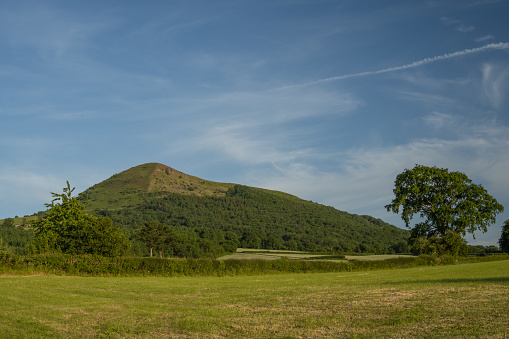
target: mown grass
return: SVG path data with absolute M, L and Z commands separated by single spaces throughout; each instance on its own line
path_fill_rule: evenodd
M 318 254 L 314 253 L 297 251 L 289 251 L 267 250 L 240 249 L 239 249 L 234 253 L 230 254 L 217 258 L 220 260 L 227 260 L 231 259 L 238 260 L 276 260 L 284 258 L 291 259 L 296 259 L 300 260 L 316 258 L 324 258 L 330 256 L 328 255 Z
M 220 277 L 182 277 L 174 278 L 140 277 L 122 278 L 114 277 L 0 276 L 0 337 L 61 338 L 105 337 L 110 338 L 150 338 L 154 337 L 189 338 L 254 337 L 258 338 L 345 337 L 355 338 L 404 337 L 507 337 L 509 331 L 509 261 L 490 262 L 445 266 L 428 266 L 394 270 L 334 273 Z
M 220 260 L 227 260 L 231 259 L 240 260 L 276 260 L 284 258 L 290 259 L 305 260 L 346 260 L 369 261 L 375 261 L 405 257 L 411 257 L 411 255 L 400 254 L 378 255 L 340 255 L 308 252 L 296 251 L 266 250 L 247 249 L 240 248 L 234 253 L 217 258 Z

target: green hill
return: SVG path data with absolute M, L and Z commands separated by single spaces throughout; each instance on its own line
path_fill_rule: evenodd
M 128 208 L 132 208 L 140 205 L 146 198 L 148 194 L 155 193 L 160 193 L 159 196 L 170 194 L 192 195 L 199 196 L 225 196 L 225 192 L 235 184 L 226 184 L 209 181 L 185 174 L 170 167 L 156 163 L 150 163 L 137 166 L 117 174 L 106 180 L 91 187 L 83 193 L 83 197 L 90 202 L 88 209 L 91 212 L 99 210 L 111 210 Z
M 83 198 L 90 201 L 88 208 L 89 213 L 108 216 L 121 225 L 125 232 L 132 236 L 147 221 L 157 221 L 171 226 L 180 237 L 180 247 L 173 251 L 172 255 L 187 256 L 217 255 L 231 250 L 233 245 L 249 248 L 278 249 L 329 252 L 359 252 L 388 253 L 400 250 L 410 233 L 372 217 L 350 214 L 330 207 L 307 201 L 286 193 L 228 183 L 221 183 L 209 181 L 185 174 L 163 164 L 149 163 L 126 170 L 88 189 L 82 194 Z M 143 247 L 135 241 L 135 252 L 144 251 Z

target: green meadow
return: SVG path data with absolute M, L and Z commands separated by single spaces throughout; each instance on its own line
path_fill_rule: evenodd
M 218 338 L 299 338 L 328 337 L 367 338 L 394 337 L 404 338 L 415 337 L 467 337 L 506 338 L 509 334 L 509 260 L 442 266 L 425 266 L 405 269 L 356 272 L 220 277 L 79 277 L 38 275 L 26 276 L 0 275 L 0 338 Z

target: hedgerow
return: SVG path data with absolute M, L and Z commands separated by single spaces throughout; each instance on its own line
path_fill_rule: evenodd
M 284 259 L 274 260 L 242 260 L 186 259 L 173 258 L 169 259 L 138 257 L 105 257 L 94 255 L 70 255 L 58 253 L 21 256 L 6 252 L 0 252 L 0 272 L 15 274 L 45 274 L 87 276 L 161 276 L 165 277 L 184 276 L 228 276 L 297 273 L 311 273 L 359 271 L 403 268 L 419 266 L 453 264 L 465 262 L 476 262 L 498 260 L 509 260 L 509 255 L 499 255 L 471 258 L 446 256 L 442 257 L 429 256 L 405 257 L 374 261 L 364 261 L 360 260 L 348 261 L 313 261 Z

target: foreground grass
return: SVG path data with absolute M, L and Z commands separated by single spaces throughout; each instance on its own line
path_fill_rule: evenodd
M 509 331 L 509 260 L 484 263 L 425 267 L 394 270 L 341 273 L 295 274 L 267 276 L 168 278 L 139 277 L 133 278 L 29 276 L 0 276 L 0 337 L 60 338 L 95 337 L 121 338 L 168 337 L 180 338 L 255 337 L 259 338 L 284 337 L 508 337 Z

